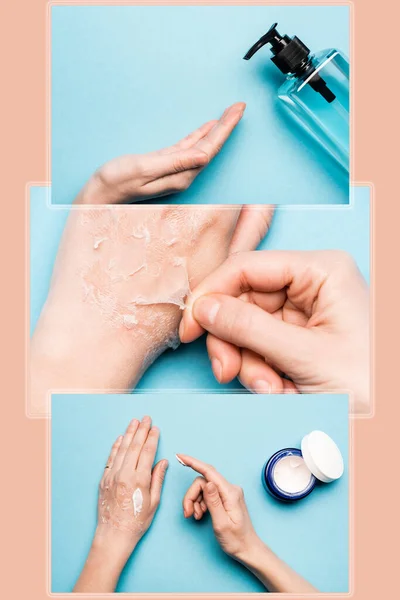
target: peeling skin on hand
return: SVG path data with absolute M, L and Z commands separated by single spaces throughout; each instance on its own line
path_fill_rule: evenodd
M 63 235 L 53 272 L 49 293 L 39 321 L 38 328 L 45 332 L 57 328 L 58 336 L 36 336 L 37 352 L 41 363 L 57 356 L 71 358 L 71 368 L 63 368 L 56 379 L 69 382 L 73 371 L 75 384 L 79 388 L 132 389 L 151 363 L 168 348 L 177 348 L 179 344 L 178 328 L 181 316 L 191 289 L 226 258 L 240 208 L 159 205 L 153 206 L 72 207 Z M 71 351 L 71 340 L 77 340 L 82 350 L 77 369 Z M 86 350 L 92 347 L 95 338 L 97 346 L 97 354 Z
M 144 499 L 140 488 L 133 489 L 124 483 L 121 483 L 111 488 L 107 486 L 100 492 L 98 504 L 98 523 L 101 525 L 107 525 L 119 530 L 135 534 L 141 534 L 144 530 L 144 524 L 140 517 L 143 507 Z
M 137 226 L 132 226 L 124 213 L 115 215 L 115 210 L 102 208 L 100 216 L 96 210 L 94 219 L 85 214 L 81 224 L 89 230 L 89 234 L 93 241 L 93 249 L 91 261 L 86 264 L 81 273 L 83 288 L 84 301 L 96 306 L 110 323 L 130 329 L 142 324 L 137 307 L 164 304 L 174 304 L 182 310 L 185 306 L 185 300 L 190 292 L 190 285 L 185 257 L 181 256 L 177 233 L 180 212 L 171 211 L 170 219 L 158 221 L 150 214 L 145 222 Z M 198 220 L 192 218 L 189 225 L 190 232 L 189 240 L 193 239 L 193 228 L 199 225 Z M 121 243 L 124 249 L 121 253 Z

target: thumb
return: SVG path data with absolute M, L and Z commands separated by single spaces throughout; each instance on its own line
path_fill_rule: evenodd
M 214 483 L 208 482 L 205 486 L 203 490 L 203 498 L 209 511 L 214 527 L 216 525 L 220 525 L 222 521 L 226 519 L 226 513 L 223 505 L 222 500 L 217 487 Z
M 197 148 L 189 148 L 189 149 L 177 151 L 170 154 L 157 154 L 153 155 L 146 171 L 146 176 L 153 180 L 161 177 L 199 168 L 206 166 L 209 161 L 209 157 L 207 153 Z
M 160 501 L 162 489 L 165 477 L 165 475 L 169 465 L 167 460 L 160 460 L 154 467 L 152 473 L 150 487 L 150 493 L 151 503 L 152 507 L 158 507 Z
M 242 348 L 246 348 L 258 354 L 290 376 L 296 376 L 293 365 L 304 364 L 304 361 L 314 363 L 317 354 L 316 340 L 313 332 L 303 327 L 286 323 L 259 307 L 236 298 L 220 294 L 202 296 L 195 301 L 192 310 L 194 317 L 202 327 L 215 336 Z

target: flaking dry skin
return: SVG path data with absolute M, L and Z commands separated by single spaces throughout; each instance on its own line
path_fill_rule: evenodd
M 49 318 L 58 320 L 64 311 L 73 311 L 74 301 L 81 305 L 87 327 L 82 333 L 85 344 L 91 327 L 98 327 L 96 335 L 108 345 L 115 331 L 120 347 L 126 351 L 126 360 L 122 368 L 126 373 L 130 368 L 130 357 L 135 365 L 139 356 L 145 370 L 166 348 L 176 348 L 179 344 L 178 328 L 181 310 L 192 287 L 225 259 L 238 211 L 230 213 L 223 209 L 181 206 L 128 206 L 115 206 L 72 209 L 63 236 L 56 262 L 46 305 Z M 108 376 L 106 385 L 111 388 L 116 384 Z
M 119 530 L 133 534 L 142 534 L 144 529 L 144 523 L 140 517 L 140 511 L 135 511 L 133 500 L 134 488 L 123 482 L 118 482 L 111 486 L 106 485 L 100 491 L 98 503 L 98 523 L 101 525 L 107 525 Z
M 202 224 L 198 213 L 192 215 L 187 224 L 188 234 L 183 241 L 178 240 L 181 229 L 181 212 L 174 210 L 170 211 L 164 220 L 155 219 L 151 213 L 141 225 L 134 225 L 128 214 L 109 209 L 83 215 L 82 225 L 86 228 L 93 243 L 92 254 L 92 261 L 84 266 L 81 273 L 84 301 L 97 306 L 107 320 L 118 326 L 123 326 L 129 329 L 140 324 L 137 306 L 148 306 L 160 304 L 174 304 L 183 310 L 185 299 L 190 292 L 190 283 L 185 259 L 183 255 L 187 245 L 194 242 L 194 232 L 202 230 Z

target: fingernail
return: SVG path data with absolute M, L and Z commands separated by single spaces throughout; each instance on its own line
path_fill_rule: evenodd
M 186 467 L 187 466 L 184 462 L 179 456 L 178 454 L 175 454 L 175 456 L 177 460 L 181 465 Z
M 145 423 L 149 422 L 151 420 L 150 416 L 147 415 L 143 417 L 142 422 Z
M 222 365 L 220 361 L 216 358 L 212 358 L 211 361 L 211 365 L 214 375 L 218 382 L 221 382 L 222 376 Z
M 214 493 L 216 491 L 216 487 L 214 483 L 210 482 L 208 482 L 206 488 L 207 486 L 207 490 L 211 493 Z
M 164 460 L 162 466 L 164 470 L 167 470 L 169 466 L 169 464 L 168 460 Z
M 220 302 L 214 299 L 209 296 L 203 296 L 196 300 L 193 307 L 193 313 L 194 317 L 200 324 L 205 325 L 211 325 L 215 323 L 220 306 Z
M 252 390 L 256 393 L 263 394 L 270 394 L 272 389 L 271 385 L 268 381 L 264 380 L 255 380 L 252 386 Z

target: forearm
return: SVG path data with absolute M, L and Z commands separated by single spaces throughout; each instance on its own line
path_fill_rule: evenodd
M 111 593 L 115 591 L 118 581 L 128 559 L 134 548 L 130 542 L 124 538 L 124 534 L 114 530 L 110 535 L 103 536 L 97 532 L 95 536 L 84 567 L 72 592 L 79 593 Z
M 181 311 L 178 307 L 169 305 L 141 307 L 138 311 L 138 322 L 132 329 L 122 324 L 112 326 L 92 317 L 84 305 L 75 305 L 75 309 L 57 306 L 57 314 L 54 314 L 53 307 L 47 306 L 42 314 L 31 342 L 30 355 L 30 405 L 34 415 L 48 412 L 46 395 L 49 390 L 70 390 L 79 391 L 100 390 L 105 392 L 126 391 L 133 389 L 147 368 L 177 337 L 177 332 Z
M 296 572 L 286 563 L 276 555 L 260 540 L 257 544 L 253 545 L 251 549 L 239 555 L 236 559 L 240 562 L 260 580 L 269 592 L 294 593 L 298 594 L 315 593 L 319 591 Z

